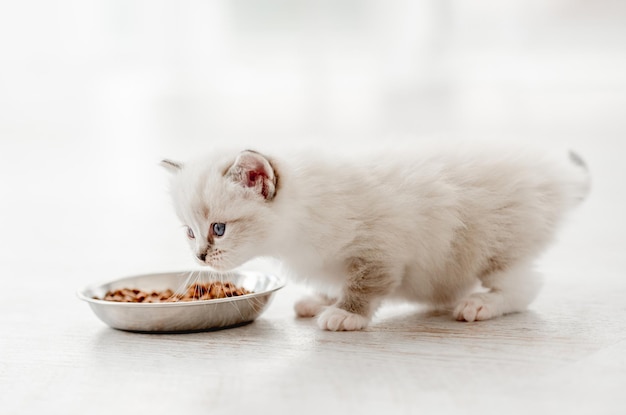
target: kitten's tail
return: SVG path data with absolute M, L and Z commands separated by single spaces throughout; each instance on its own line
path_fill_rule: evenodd
M 572 196 L 574 197 L 575 205 L 585 200 L 589 195 L 591 188 L 591 176 L 587 164 L 581 156 L 574 151 L 570 150 L 568 154 L 569 158 L 569 165 L 574 169 L 570 168 L 574 179 L 571 184 L 572 192 Z

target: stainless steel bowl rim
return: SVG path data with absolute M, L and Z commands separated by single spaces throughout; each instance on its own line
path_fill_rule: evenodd
M 283 278 L 274 274 L 263 274 L 275 279 L 277 285 L 271 289 L 243 295 L 218 299 L 186 301 L 182 302 L 154 303 L 144 303 L 120 302 L 96 299 L 86 296 L 84 292 L 92 291 L 96 288 L 114 282 L 120 282 L 126 279 L 132 280 L 138 277 L 146 277 L 154 275 L 170 274 L 185 273 L 190 271 L 173 271 L 166 272 L 139 274 L 112 280 L 100 283 L 91 284 L 82 288 L 76 292 L 78 298 L 89 303 L 105 305 L 112 305 L 125 307 L 158 308 L 166 307 L 197 306 L 227 302 L 241 301 L 269 294 L 283 288 L 286 284 L 286 280 Z M 241 271 L 233 271 L 239 274 L 246 274 L 253 272 Z

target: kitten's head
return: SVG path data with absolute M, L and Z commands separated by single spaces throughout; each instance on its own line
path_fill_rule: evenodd
M 235 157 L 216 155 L 208 159 L 199 160 L 183 164 L 164 159 L 161 164 L 173 173 L 172 186 L 172 195 L 177 214 L 185 227 L 185 233 L 196 258 L 204 265 L 208 265 L 218 270 L 228 270 L 236 267 L 255 257 L 265 254 L 270 236 L 276 223 L 271 207 L 276 195 L 277 175 L 270 161 L 260 154 L 252 151 L 243 151 Z

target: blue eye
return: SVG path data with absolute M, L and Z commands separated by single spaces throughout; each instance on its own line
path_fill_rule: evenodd
M 195 236 L 191 228 L 190 227 L 186 227 L 187 237 L 190 239 L 194 239 L 195 237 Z
M 219 237 L 223 236 L 225 232 L 226 224 L 224 223 L 214 223 L 212 226 L 212 230 L 214 235 Z

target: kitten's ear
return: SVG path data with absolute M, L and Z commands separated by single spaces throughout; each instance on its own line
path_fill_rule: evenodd
M 233 181 L 247 188 L 253 189 L 256 193 L 268 201 L 274 198 L 276 190 L 276 176 L 273 168 L 269 161 L 262 155 L 253 151 L 248 150 L 239 154 L 233 165 L 226 171 L 226 176 L 230 177 Z
M 181 163 L 166 159 L 165 159 L 160 162 L 161 166 L 165 168 L 172 173 L 176 173 L 180 171 L 182 169 L 182 165 Z

